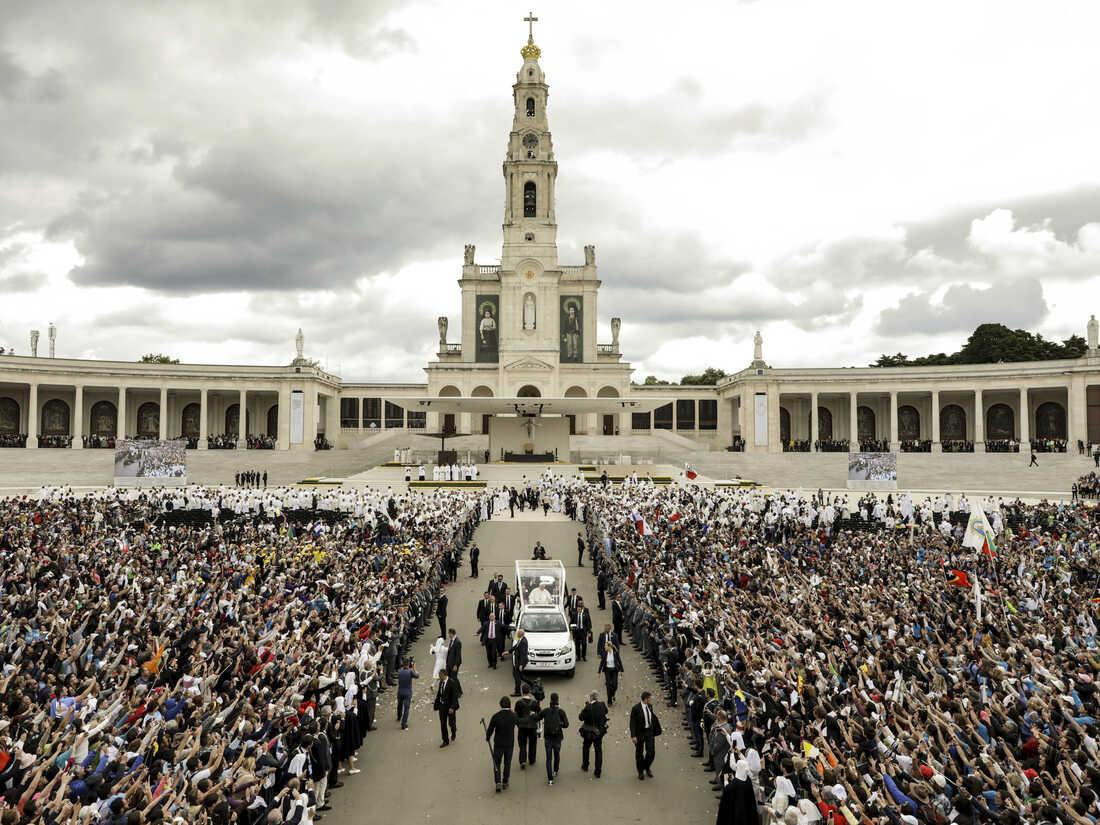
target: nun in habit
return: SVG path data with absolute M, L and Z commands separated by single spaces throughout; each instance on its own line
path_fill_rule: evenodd
M 742 759 L 737 762 L 734 777 L 724 788 L 721 797 L 716 821 L 716 825 L 761 825 L 753 785 L 746 760 Z

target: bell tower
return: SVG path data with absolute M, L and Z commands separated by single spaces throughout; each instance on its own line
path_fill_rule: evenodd
M 539 19 L 530 14 L 524 20 L 529 23 L 529 39 L 520 52 L 524 60 L 513 87 L 514 117 L 503 168 L 506 194 L 501 268 L 510 269 L 523 259 L 535 258 L 548 270 L 557 268 L 556 219 L 554 200 L 557 169 L 547 117 L 548 86 L 538 61 L 541 51 L 533 39 L 533 23 Z

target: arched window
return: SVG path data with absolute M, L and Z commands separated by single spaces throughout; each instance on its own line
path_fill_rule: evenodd
M 533 97 L 528 97 L 526 100 L 526 117 L 535 117 L 535 101 Z
M 536 185 L 533 181 L 529 181 L 524 184 L 523 204 L 524 212 L 524 217 L 536 217 Z

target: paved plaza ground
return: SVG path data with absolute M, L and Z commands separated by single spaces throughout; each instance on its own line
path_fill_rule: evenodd
M 403 733 L 395 720 L 396 692 L 391 689 L 380 697 L 377 719 L 379 731 L 368 734 L 359 755 L 363 773 L 342 778 L 347 785 L 333 795 L 333 810 L 327 815 L 328 825 L 360 825 L 365 822 L 470 824 L 493 822 L 706 823 L 714 820 L 717 800 L 706 781 L 711 778 L 690 755 L 690 747 L 678 714 L 659 701 L 659 689 L 641 655 L 628 645 L 624 657 L 626 667 L 606 738 L 603 776 L 598 780 L 580 770 L 580 739 L 576 717 L 589 690 L 598 689 L 603 697 L 603 676 L 598 674 L 594 646 L 573 679 L 557 675 L 543 676 L 545 691 L 557 691 L 571 724 L 565 734 L 560 772 L 553 788 L 547 785 L 541 738 L 536 766 L 521 772 L 514 762 L 509 791 L 494 793 L 489 754 L 479 719 L 488 719 L 497 710 L 500 697 L 512 693 L 511 669 L 506 659 L 491 671 L 475 634 L 475 607 L 491 575 L 500 572 L 513 579 L 513 559 L 527 559 L 537 538 L 543 542 L 551 556 L 565 561 L 568 587 L 575 587 L 590 607 L 597 630 L 610 620 L 610 609 L 599 611 L 590 562 L 584 568 L 576 567 L 576 536 L 581 525 L 552 514 L 547 519 L 538 511 L 482 523 L 474 537 L 481 550 L 480 579 L 469 578 L 469 564 L 464 564 L 457 583 L 447 588 L 449 621 L 463 641 L 463 665 L 459 675 L 464 691 L 458 716 L 458 738 L 450 747 L 441 750 L 438 716 L 432 709 L 431 646 L 437 632 L 435 620 L 411 649 L 422 677 L 416 682 L 409 730 Z M 665 734 L 658 739 L 653 780 L 638 781 L 634 768 L 634 751 L 628 735 L 628 713 L 644 688 L 652 691 Z
M 1039 467 L 1028 468 L 1028 454 L 902 454 L 898 455 L 899 488 L 917 491 L 977 492 L 981 494 L 1043 496 L 1068 499 L 1072 482 L 1093 468 L 1093 460 L 1076 454 L 1038 454 Z M 378 467 L 401 442 L 392 441 L 372 447 L 341 450 L 309 451 L 225 450 L 187 451 L 188 480 L 203 484 L 232 483 L 234 473 L 245 468 L 268 472 L 270 485 L 297 483 L 305 478 L 322 477 L 341 479 L 369 476 L 370 482 L 403 487 L 403 472 L 398 468 Z M 727 479 L 739 475 L 775 489 L 843 489 L 846 485 L 848 453 L 787 453 L 783 454 L 710 452 L 692 454 L 686 458 L 706 480 Z M 43 485 L 104 486 L 113 480 L 113 452 L 109 450 L 25 449 L 0 449 L 0 494 L 31 491 Z M 541 472 L 535 465 L 509 465 L 501 477 L 520 479 L 524 473 Z M 666 460 L 665 472 L 678 472 L 684 464 Z M 500 465 L 491 465 L 483 471 L 483 477 L 492 479 Z

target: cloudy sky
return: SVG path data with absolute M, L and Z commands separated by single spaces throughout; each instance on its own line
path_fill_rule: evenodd
M 535 9 L 559 170 L 557 210 L 562 263 L 581 263 L 583 244 L 596 244 L 601 279 L 600 338 L 609 341 L 608 319 L 622 316 L 622 347 L 638 373 L 674 378 L 709 365 L 738 370 L 750 360 L 753 329 L 763 330 L 766 359 L 775 366 L 864 365 L 881 353 L 953 351 L 979 322 L 999 321 L 1057 338 L 1083 332 L 1089 313 L 1100 311 L 1100 220 L 1099 3 L 764 0 L 752 2 L 552 2 Z M 40 0 L 5 6 L 0 42 L 0 342 L 27 353 L 28 329 L 58 323 L 58 355 L 131 360 L 151 350 L 198 362 L 286 363 L 299 325 L 305 329 L 308 352 L 348 379 L 418 380 L 437 343 L 436 316 L 459 317 L 458 279 L 463 243 L 477 243 L 479 264 L 499 261 L 503 159 L 527 6 L 509 2 L 365 0 L 189 0 L 179 3 Z

